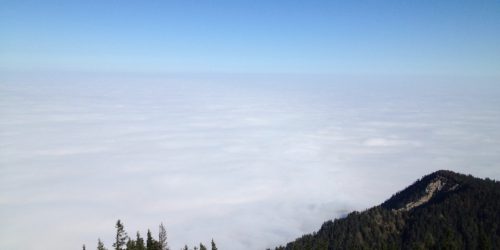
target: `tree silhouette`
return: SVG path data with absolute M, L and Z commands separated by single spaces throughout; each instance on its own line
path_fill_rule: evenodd
M 125 250 L 126 242 L 127 238 L 128 238 L 123 225 L 120 220 L 118 220 L 115 227 L 116 227 L 116 231 L 115 242 L 113 245 L 114 249 L 117 250 Z
M 211 245 L 211 249 L 213 250 L 217 250 L 216 244 L 215 243 L 213 239 L 212 238 Z
M 141 237 L 139 232 L 137 232 L 136 237 L 136 250 L 146 250 L 146 245 L 145 247 L 144 239 Z
M 159 250 L 169 250 L 167 242 L 167 233 L 165 228 L 162 222 L 159 227 L 159 236 L 158 240 Z
M 107 250 L 104 245 L 100 238 L 98 239 L 97 250 Z

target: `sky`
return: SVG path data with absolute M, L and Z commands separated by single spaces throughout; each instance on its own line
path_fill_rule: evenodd
M 144 72 L 304 73 L 368 74 L 499 75 L 500 41 L 500 3 L 496 1 L 460 1 L 225 1 L 2 1 L 0 12 L 0 68 L 11 70 L 42 70 Z
M 500 179 L 500 10 L 499 1 L 307 1 L 5 1 L 1 1 L 0 18 L 0 219 L 0 249 L 13 250 L 50 249 L 95 248 L 99 236 L 110 249 L 116 220 L 121 219 L 130 235 L 151 229 L 155 235 L 160 222 L 165 224 L 172 249 L 216 241 L 220 249 L 264 249 L 282 244 L 319 229 L 323 221 L 341 217 L 353 210 L 360 211 L 381 203 L 422 176 L 436 170 L 447 169 L 484 178 Z

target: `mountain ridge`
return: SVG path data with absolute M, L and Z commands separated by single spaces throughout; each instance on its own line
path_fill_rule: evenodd
M 418 206 L 423 205 L 428 202 L 437 195 L 443 195 L 444 193 L 451 192 L 456 190 L 464 185 L 463 181 L 460 181 L 460 174 L 446 170 L 439 170 L 421 178 L 403 190 L 395 194 L 390 198 L 381 204 L 381 206 L 388 209 L 403 210 L 407 211 Z
M 360 212 L 356 211 L 349 213 L 346 217 L 325 222 L 317 232 L 304 235 L 296 240 L 275 248 L 277 250 L 309 249 L 314 250 L 350 249 L 500 249 L 500 214 L 496 211 L 500 211 L 500 182 L 488 179 L 481 179 L 447 170 L 438 170 L 419 179 L 406 188 L 396 193 L 381 204 Z

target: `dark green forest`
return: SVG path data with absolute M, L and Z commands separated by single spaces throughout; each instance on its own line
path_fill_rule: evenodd
M 124 224 L 119 220 L 115 224 L 116 232 L 114 242 L 111 249 L 114 250 L 170 250 L 167 240 L 167 232 L 164 225 L 162 223 L 159 225 L 159 229 L 158 238 L 153 237 L 150 230 L 148 228 L 145 240 L 138 231 L 134 237 L 129 237 L 127 233 L 124 228 Z M 204 244 L 200 243 L 199 246 L 195 246 L 191 249 L 186 245 L 180 250 L 206 250 L 208 249 Z M 100 237 L 97 241 L 97 250 L 109 250 L 105 246 Z M 212 238 L 211 245 L 211 250 L 218 250 L 218 249 L 213 239 Z M 86 250 L 86 245 L 84 244 L 82 248 Z
M 276 247 L 275 250 L 322 250 L 345 249 L 472 249 L 500 249 L 500 182 L 488 179 L 485 180 L 448 171 L 441 170 L 424 177 L 402 191 L 397 193 L 380 205 L 361 212 L 353 212 L 343 218 L 325 222 L 318 232 L 305 235 L 283 246 Z M 436 189 L 431 198 L 418 206 L 407 208 L 409 204 L 426 196 L 432 189 Z

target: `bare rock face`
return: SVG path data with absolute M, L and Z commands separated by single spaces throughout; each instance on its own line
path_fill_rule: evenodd
M 427 202 L 433 197 L 435 193 L 441 191 L 444 186 L 445 186 L 446 182 L 445 178 L 441 177 L 439 177 L 434 180 L 430 182 L 427 186 L 425 190 L 425 194 L 415 201 L 409 202 L 402 208 L 398 209 L 399 210 L 403 210 L 408 211 L 414 208 L 426 203 Z
M 460 188 L 460 183 L 453 177 L 454 173 L 444 170 L 440 170 L 424 177 L 413 184 L 404 190 L 395 194 L 388 200 L 381 205 L 384 207 L 396 211 L 409 211 L 419 206 L 421 206 L 427 203 L 437 196 L 446 193 L 455 191 Z

